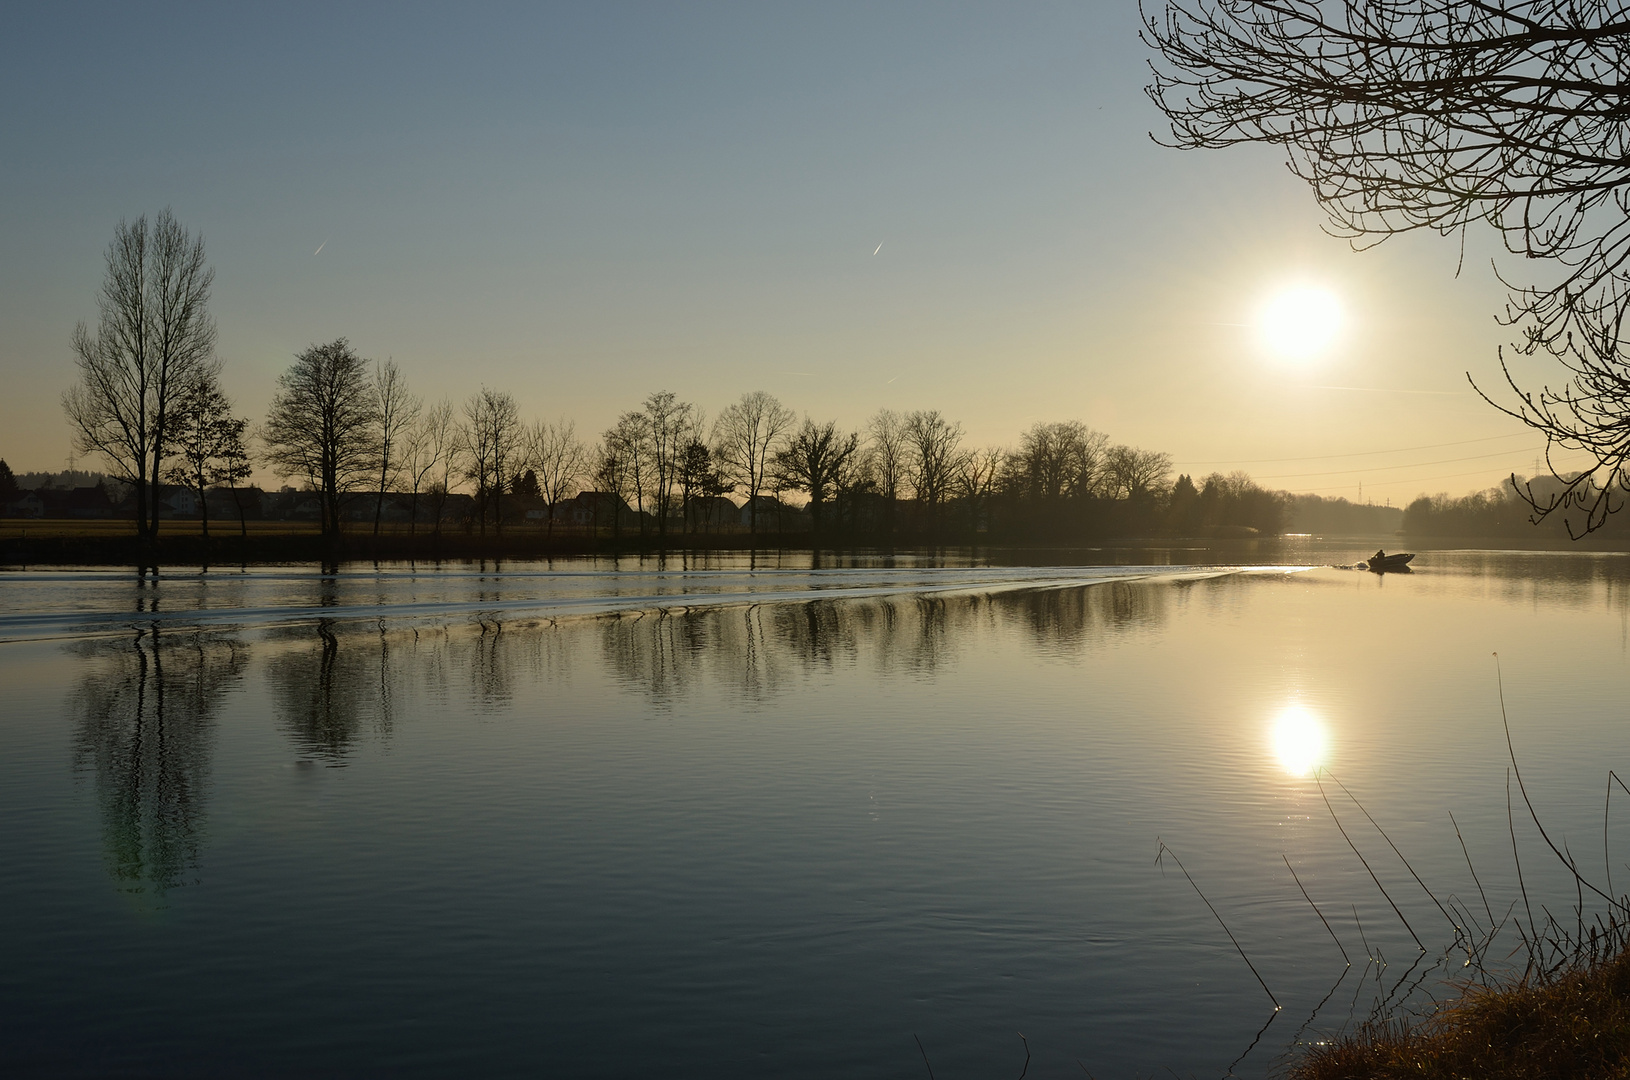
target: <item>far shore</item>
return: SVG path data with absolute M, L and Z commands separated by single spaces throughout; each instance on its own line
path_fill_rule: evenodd
M 438 533 L 389 525 L 376 534 L 368 526 L 346 531 L 337 539 L 322 536 L 315 523 L 267 521 L 213 523 L 206 538 L 196 520 L 164 521 L 156 544 L 142 544 L 129 521 L 0 519 L 0 569 L 55 566 L 177 566 L 355 562 L 420 562 L 652 556 L 671 553 L 820 551 L 839 554 L 907 552 L 1024 553 L 1027 560 L 1120 563 L 1135 551 L 1162 550 L 1170 563 L 1257 562 L 1314 550 L 1335 555 L 1347 548 L 1364 552 L 1378 546 L 1396 550 L 1581 551 L 1604 553 L 1629 551 L 1625 543 L 1590 538 L 1577 544 L 1558 545 L 1553 537 L 1537 536 L 1528 541 L 1508 537 L 1309 534 L 1103 537 L 1029 542 L 991 541 L 984 537 L 899 535 L 890 542 L 874 537 L 813 537 L 807 532 L 671 532 L 664 538 L 651 529 L 642 537 L 637 530 L 561 531 L 551 535 L 536 526 L 510 526 L 501 533 L 446 529 Z

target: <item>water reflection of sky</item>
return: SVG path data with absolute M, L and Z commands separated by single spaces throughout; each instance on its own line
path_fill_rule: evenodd
M 1453 809 L 1485 888 L 1510 885 L 1502 739 L 1491 652 L 1501 651 L 1514 738 L 1534 799 L 1559 834 L 1600 845 L 1604 769 L 1630 759 L 1620 694 L 1625 673 L 1625 560 L 1440 554 L 1406 580 L 1332 570 L 1235 576 L 1129 573 L 1084 586 L 1085 570 L 985 577 L 819 578 L 854 594 L 800 601 L 798 575 L 729 578 L 736 603 L 610 607 L 604 617 L 560 618 L 539 610 L 539 575 L 221 575 L 161 583 L 159 612 L 233 609 L 233 618 L 134 619 L 129 580 L 0 579 L 14 612 L 51 614 L 47 588 L 97 631 L 1 644 L 0 901 L 0 1067 L 210 1074 L 250 1055 L 283 1072 L 317 1059 L 332 1071 L 635 1072 L 895 1075 L 920 1067 L 915 1033 L 942 1074 L 1016 1072 L 1023 1029 L 1042 1075 L 1086 1063 L 1097 1074 L 1221 1072 L 1266 1019 L 1266 998 L 1190 887 L 1153 864 L 1157 836 L 1177 852 L 1287 1009 L 1237 1072 L 1261 1075 L 1343 970 L 1337 948 L 1288 873 L 1287 860 L 1361 968 L 1368 952 L 1388 958 L 1381 986 L 1407 971 L 1411 941 L 1334 826 L 1340 821 L 1424 939 L 1448 932 L 1364 815 L 1367 811 L 1443 894 L 1476 895 L 1447 812 Z M 613 580 L 614 599 L 699 591 L 697 581 Z M 1310 1032 L 1368 1006 L 1355 975 Z M 407 589 L 436 613 L 381 618 Z M 323 618 L 286 618 L 289 607 L 324 606 Z M 587 576 L 567 588 L 579 600 L 600 588 Z

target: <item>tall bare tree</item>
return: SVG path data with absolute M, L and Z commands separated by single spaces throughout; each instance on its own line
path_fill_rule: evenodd
M 668 521 L 674 509 L 673 499 L 682 466 L 682 450 L 693 430 L 696 411 L 695 406 L 679 401 L 673 392 L 662 391 L 651 394 L 644 403 L 643 410 L 645 416 L 644 433 L 648 449 L 653 512 L 656 516 L 659 543 L 665 545 Z
M 540 494 L 550 508 L 545 534 L 551 538 L 558 505 L 579 492 L 588 466 L 587 451 L 576 434 L 573 422 L 565 418 L 553 423 L 538 422 L 529 432 L 527 457 L 538 478 Z
M 869 422 L 867 428 L 867 453 L 877 484 L 878 493 L 883 500 L 884 516 L 883 526 L 886 533 L 893 534 L 898 497 L 906 479 L 909 456 L 905 430 L 905 419 L 899 413 L 883 408 Z
M 343 495 L 367 481 L 377 465 L 375 453 L 378 410 L 368 379 L 368 362 L 352 349 L 345 337 L 332 342 L 308 347 L 281 376 L 262 433 L 269 461 L 283 476 L 302 475 L 320 496 L 322 532 L 331 539 L 339 536 Z
M 1022 434 L 1019 450 L 1008 458 L 1004 486 L 1025 496 L 1048 501 L 1092 495 L 1097 491 L 1103 474 L 1108 438 L 1078 421 L 1037 423 Z
M 788 440 L 786 446 L 776 455 L 775 464 L 782 484 L 789 489 L 804 492 L 809 496 L 812 532 L 817 539 L 822 535 L 823 513 L 827 504 L 836 493 L 846 472 L 859 452 L 859 434 L 840 431 L 835 420 L 818 424 L 806 416 L 802 425 Z
M 491 506 L 496 532 L 502 533 L 502 500 L 515 478 L 525 467 L 524 429 L 517 404 L 512 395 L 484 387 L 465 404 L 462 444 L 465 456 L 466 479 L 475 485 L 480 531 L 485 536 L 487 509 Z
M 976 537 L 986 518 L 991 499 L 1007 466 L 1008 453 L 1000 448 L 988 447 L 964 451 L 957 456 L 952 485 L 954 494 L 965 503 L 969 516 L 970 532 Z
M 1112 498 L 1135 500 L 1164 493 L 1171 469 L 1171 457 L 1163 452 L 1142 450 L 1124 445 L 1117 445 L 1106 451 L 1103 490 Z
M 97 299 L 100 316 L 94 333 L 82 322 L 71 337 L 80 379 L 62 398 L 77 453 L 101 455 L 116 476 L 134 487 L 138 536 L 151 541 L 157 534 L 156 498 L 152 489 L 159 482 L 169 442 L 168 432 L 172 411 L 212 359 L 217 330 L 207 308 L 215 273 L 206 264 L 202 237 L 191 237 L 166 208 L 149 227 L 145 215 L 130 223 L 121 220 L 106 253 L 104 280 Z
M 642 410 L 632 410 L 622 414 L 615 425 L 602 436 L 603 462 L 606 477 L 619 483 L 621 487 L 616 493 L 621 497 L 632 496 L 642 544 L 647 534 L 646 498 L 650 493 L 653 476 L 650 427 L 650 417 Z
M 394 361 L 388 359 L 375 365 L 372 382 L 374 405 L 378 418 L 376 430 L 379 479 L 373 527 L 374 536 L 379 534 L 385 495 L 403 469 L 403 443 L 416 426 L 422 402 L 410 393 L 405 380 Z
M 1525 391 L 1500 357 L 1516 405 L 1491 404 L 1545 435 L 1549 450 L 1583 451 L 1591 461 L 1583 472 L 1550 470 L 1561 485 L 1554 493 L 1525 492 L 1536 518 L 1579 510 L 1583 532 L 1600 527 L 1630 484 L 1630 351 L 1623 335 L 1630 310 L 1630 116 L 1624 101 L 1630 61 L 1630 19 L 1621 0 L 1535 0 L 1465 3 L 1454 0 L 1168 0 L 1159 15 L 1146 17 L 1144 36 L 1163 58 L 1148 93 L 1169 118 L 1173 145 L 1197 149 L 1258 142 L 1284 147 L 1291 171 L 1308 183 L 1337 233 L 1364 247 L 1394 234 L 1425 228 L 1450 235 L 1480 221 L 1496 229 L 1510 252 L 1542 263 L 1541 284 L 1511 284 L 1504 319 L 1519 330 L 1518 352 L 1551 354 L 1570 375 L 1562 387 Z
M 609 503 L 612 513 L 613 540 L 620 539 L 622 518 L 621 509 L 625 500 L 634 495 L 637 485 L 633 481 L 639 449 L 633 438 L 638 433 L 627 431 L 627 425 L 619 424 L 605 432 L 593 453 L 593 478 L 596 488 L 594 511 L 594 528 L 597 534 L 602 524 L 600 517 L 601 509 Z
M 931 522 L 937 524 L 940 507 L 948 493 L 955 474 L 962 433 L 961 424 L 948 421 L 936 410 L 927 411 L 919 410 L 905 416 L 904 431 L 910 483 L 915 497 L 926 511 Z
M 430 407 L 408 431 L 403 444 L 402 462 L 410 487 L 410 534 L 416 534 L 420 493 L 430 493 L 435 499 L 435 521 L 433 532 L 439 535 L 443 508 L 450 484 L 457 471 L 456 449 L 458 437 L 458 427 L 451 402 L 443 399 Z
M 721 471 L 728 481 L 744 493 L 748 501 L 749 531 L 756 536 L 758 499 L 769 478 L 771 464 L 795 418 L 793 413 L 767 392 L 761 390 L 747 393 L 723 410 L 715 422 L 713 432 L 716 458 Z

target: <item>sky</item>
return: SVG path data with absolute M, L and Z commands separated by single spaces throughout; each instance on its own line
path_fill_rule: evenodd
M 1134 1 L 1060 4 L 548 4 L 12 5 L 0 36 L 0 422 L 0 454 L 18 471 L 65 468 L 71 445 L 59 398 L 76 376 L 68 340 L 78 320 L 94 322 L 105 249 L 119 222 L 168 208 L 208 246 L 225 386 L 245 416 L 263 418 L 278 376 L 306 346 L 344 336 L 366 357 L 395 360 L 418 395 L 461 402 L 483 385 L 514 393 L 528 418 L 569 418 L 590 438 L 653 391 L 670 390 L 713 414 L 746 391 L 766 389 L 799 413 L 857 427 L 879 408 L 941 410 L 977 445 L 1011 445 L 1034 422 L 1079 419 L 1119 442 L 1168 452 L 1185 473 L 1246 469 L 1267 486 L 1402 504 L 1423 491 L 1464 493 L 1534 469 L 1541 441 L 1476 397 L 1465 376 L 1498 391 L 1501 299 L 1486 232 L 1459 240 L 1410 234 L 1361 253 L 1322 232 L 1323 214 L 1271 147 L 1197 153 L 1163 148 Z M 1315 285 L 1338 297 L 1344 324 L 1332 348 L 1308 361 L 1289 362 L 1264 347 L 1253 321 L 1264 302 L 1294 285 Z

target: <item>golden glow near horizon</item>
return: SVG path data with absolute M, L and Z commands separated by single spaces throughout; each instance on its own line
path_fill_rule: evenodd
M 1343 325 L 1343 312 L 1338 299 L 1328 290 L 1310 286 L 1300 286 L 1280 291 L 1259 310 L 1257 325 L 1263 343 L 1274 355 L 1291 360 L 1308 360 L 1324 352 L 1333 344 Z
M 1307 776 L 1326 763 L 1329 749 L 1329 739 L 1324 726 L 1318 718 L 1301 706 L 1289 706 L 1280 714 L 1273 727 L 1270 740 L 1273 752 L 1282 768 L 1293 776 Z

